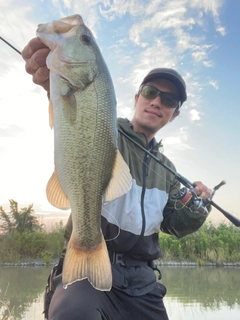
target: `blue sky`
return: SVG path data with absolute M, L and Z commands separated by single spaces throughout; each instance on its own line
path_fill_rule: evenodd
M 164 152 L 175 164 L 179 173 L 192 181 L 201 180 L 211 188 L 224 179 L 228 183 L 217 192 L 214 201 L 240 219 L 240 199 L 238 190 L 240 178 L 240 105 L 239 101 L 240 81 L 240 45 L 239 41 L 240 25 L 239 17 L 240 5 L 239 1 L 229 0 L 157 0 L 153 1 L 139 0 L 85 0 L 39 1 L 8 0 L 0 4 L 0 35 L 20 50 L 35 36 L 37 25 L 77 13 L 81 14 L 86 25 L 93 31 L 111 74 L 114 82 L 118 105 L 117 110 L 118 116 L 131 118 L 134 112 L 133 99 L 138 87 L 146 73 L 155 67 L 171 67 L 179 71 L 187 82 L 188 99 L 182 108 L 180 116 L 160 131 L 157 136 L 158 140 L 163 139 Z M 31 78 L 25 71 L 25 66 L 22 57 L 0 40 L 0 83 L 1 87 L 0 104 L 0 204 L 8 209 L 8 199 L 12 198 L 19 202 L 20 208 L 33 202 L 35 211 L 46 217 L 66 217 L 68 213 L 54 209 L 47 201 L 45 194 L 45 186 L 53 170 L 53 135 L 48 125 L 48 102 L 44 90 L 32 83 Z M 209 218 L 218 222 L 223 220 L 223 215 L 214 209 Z

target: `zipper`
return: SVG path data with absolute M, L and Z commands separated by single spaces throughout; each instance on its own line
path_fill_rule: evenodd
M 141 236 L 143 236 L 145 231 L 146 225 L 146 218 L 144 208 L 144 202 L 146 187 L 146 185 L 148 173 L 150 158 L 151 157 L 147 154 L 145 154 L 143 164 L 142 170 L 143 174 L 143 183 L 141 197 L 141 205 L 142 221 L 142 225 Z

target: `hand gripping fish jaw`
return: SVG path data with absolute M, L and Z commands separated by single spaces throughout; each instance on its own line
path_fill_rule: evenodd
M 150 152 L 135 141 L 124 132 L 120 129 L 118 129 L 119 133 L 124 136 L 133 143 L 139 148 L 146 153 L 158 163 L 175 176 L 175 177 L 185 188 L 179 190 L 179 191 L 176 195 L 176 200 L 180 202 L 183 205 L 187 205 L 192 212 L 201 212 L 205 214 L 208 214 L 207 206 L 211 205 L 219 211 L 232 223 L 237 227 L 240 227 L 240 219 L 239 219 L 223 209 L 211 200 L 213 196 L 218 189 L 226 183 L 224 180 L 213 188 L 213 192 L 211 197 L 203 200 L 198 196 L 196 194 L 194 190 L 195 187 L 194 184 L 184 177 L 167 166 L 163 161 L 159 159 Z

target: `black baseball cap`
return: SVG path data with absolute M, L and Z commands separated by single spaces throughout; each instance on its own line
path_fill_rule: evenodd
M 177 88 L 179 91 L 181 104 L 183 104 L 183 102 L 187 100 L 186 85 L 186 84 L 182 77 L 178 72 L 173 69 L 169 68 L 157 68 L 150 71 L 143 80 L 141 84 L 141 85 L 146 83 L 154 79 L 159 79 L 159 78 L 168 80 L 172 82 Z

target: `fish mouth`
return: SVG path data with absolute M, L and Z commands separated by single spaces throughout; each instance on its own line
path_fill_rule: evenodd
M 86 64 L 89 62 L 85 61 L 70 61 L 66 59 L 60 58 L 58 59 L 65 64 L 76 65 Z
M 57 54 L 59 61 L 60 61 L 65 64 L 76 65 L 86 64 L 89 63 L 85 60 L 81 61 L 71 60 L 71 58 L 67 56 L 63 57 L 62 55 L 61 57 L 61 52 L 58 52 Z
M 59 77 L 60 79 L 65 81 L 69 83 L 70 81 L 66 78 L 61 75 L 59 75 Z

